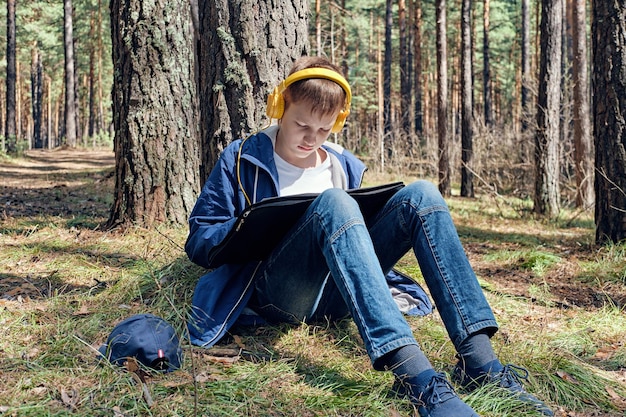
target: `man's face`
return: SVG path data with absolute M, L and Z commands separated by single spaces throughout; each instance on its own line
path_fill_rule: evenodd
M 275 149 L 276 153 L 286 161 L 298 167 L 305 168 L 316 166 L 316 161 L 319 161 L 318 154 L 319 149 L 329 136 L 341 108 L 331 115 L 321 115 L 312 112 L 311 105 L 305 101 L 289 103 L 279 123 L 280 127 L 277 135 Z

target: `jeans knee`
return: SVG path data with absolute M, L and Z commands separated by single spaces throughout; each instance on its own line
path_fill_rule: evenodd
M 357 202 L 344 190 L 337 188 L 331 188 L 321 193 L 318 199 L 318 207 L 323 210 L 327 210 L 327 214 L 342 214 L 348 217 L 352 217 L 356 215 L 360 215 L 360 210 Z
M 423 208 L 430 207 L 448 207 L 443 197 L 439 191 L 436 185 L 429 181 L 425 180 L 418 180 L 408 185 L 402 190 L 407 196 L 417 207 Z

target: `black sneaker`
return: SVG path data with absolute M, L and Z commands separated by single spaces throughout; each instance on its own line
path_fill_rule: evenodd
M 505 365 L 499 372 L 489 373 L 485 372 L 474 378 L 465 373 L 460 364 L 456 364 L 453 374 L 453 380 L 465 389 L 470 392 L 479 387 L 487 385 L 493 385 L 508 390 L 521 401 L 529 404 L 545 416 L 554 416 L 553 411 L 543 402 L 533 395 L 527 392 L 523 387 L 522 380 L 527 380 L 529 376 L 529 372 L 524 368 L 509 364 Z
M 469 406 L 460 399 L 447 379 L 444 374 L 439 373 L 432 377 L 426 388 L 421 392 L 416 392 L 417 386 L 411 382 L 411 377 L 404 380 L 397 379 L 392 390 L 398 395 L 403 396 L 407 396 L 414 405 L 418 406 L 418 410 L 421 417 L 479 417 L 479 415 Z

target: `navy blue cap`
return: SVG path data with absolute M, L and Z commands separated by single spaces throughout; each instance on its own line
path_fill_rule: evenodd
M 123 365 L 128 357 L 133 357 L 147 367 L 167 372 L 180 368 L 183 356 L 180 341 L 174 329 L 168 322 L 161 318 L 150 314 L 139 314 L 130 317 L 117 324 L 109 336 L 106 343 L 99 348 L 99 352 L 112 363 L 118 365 Z

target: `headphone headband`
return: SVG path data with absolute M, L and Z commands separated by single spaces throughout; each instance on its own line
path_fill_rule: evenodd
M 332 81 L 341 86 L 347 96 L 343 108 L 338 115 L 334 125 L 331 130 L 334 134 L 341 131 L 350 112 L 350 108 L 352 95 L 350 87 L 347 81 L 342 75 L 335 71 L 327 68 L 314 67 L 297 71 L 290 75 L 278 85 L 268 97 L 267 104 L 266 113 L 270 118 L 281 119 L 284 112 L 285 103 L 284 102 L 283 93 L 287 87 L 296 82 L 306 79 L 326 79 Z
M 281 82 L 279 88 L 280 94 L 290 85 L 296 82 L 306 79 L 326 79 L 332 81 L 341 86 L 346 94 L 346 99 L 345 108 L 349 109 L 351 102 L 352 95 L 351 93 L 351 89 L 346 79 L 340 74 L 333 70 L 325 68 L 313 67 L 315 68 L 308 68 L 294 72 Z

